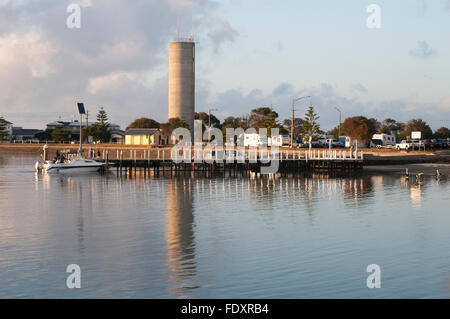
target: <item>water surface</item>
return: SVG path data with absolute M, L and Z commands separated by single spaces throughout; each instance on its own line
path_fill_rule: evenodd
M 438 181 L 429 177 L 420 185 L 405 181 L 401 176 L 383 175 L 337 178 L 295 176 L 270 178 L 206 178 L 195 176 L 140 178 L 132 179 L 95 175 L 79 177 L 39 176 L 33 171 L 34 157 L 0 157 L 0 297 L 55 298 L 357 298 L 446 298 L 450 296 L 450 181 Z M 382 268 L 381 289 L 368 289 L 366 285 L 366 266 L 376 263 Z M 66 266 L 77 263 L 82 270 L 81 289 L 68 289 L 66 285 Z

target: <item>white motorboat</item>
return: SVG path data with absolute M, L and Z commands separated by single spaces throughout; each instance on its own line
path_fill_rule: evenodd
M 53 161 L 48 161 L 47 158 L 48 145 L 46 143 L 43 148 L 44 154 L 44 163 L 36 162 L 35 167 L 37 172 L 55 173 L 66 174 L 71 174 L 90 173 L 99 171 L 105 164 L 92 159 L 88 159 L 82 156 L 82 138 L 81 140 L 82 132 L 82 115 L 86 114 L 85 109 L 83 103 L 77 103 L 80 116 L 80 146 L 78 155 L 68 160 L 65 159 L 64 156 L 59 156 L 57 151 L 57 158 Z
M 63 162 L 57 161 L 55 162 L 51 161 L 47 161 L 41 164 L 36 163 L 36 169 L 40 168 L 47 173 L 51 174 L 55 173 L 58 174 L 71 174 L 90 173 L 99 171 L 105 164 L 94 160 L 85 158 L 81 156 L 77 156 L 71 160 L 67 160 Z

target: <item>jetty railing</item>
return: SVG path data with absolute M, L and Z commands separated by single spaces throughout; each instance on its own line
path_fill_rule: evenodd
M 152 156 L 152 151 L 143 149 L 137 150 L 133 149 L 125 150 L 112 150 L 104 149 L 100 151 L 89 150 L 88 157 L 106 160 L 107 158 L 112 161 L 117 160 L 131 160 L 135 161 L 150 160 L 182 162 L 192 162 L 205 160 L 211 162 L 229 162 L 236 161 L 240 162 L 251 161 L 270 161 L 274 160 L 287 161 L 321 161 L 325 160 L 330 161 L 364 161 L 364 151 L 329 150 L 284 151 L 258 150 L 247 150 L 243 151 L 239 150 L 216 150 L 212 149 L 208 150 L 202 149 L 201 150 L 181 149 L 177 151 L 171 151 L 170 156 L 166 156 L 166 152 L 162 150 L 157 150 L 155 156 Z

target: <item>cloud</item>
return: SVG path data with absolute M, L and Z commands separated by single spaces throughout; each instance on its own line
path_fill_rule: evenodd
M 203 105 L 217 105 L 219 109 L 216 115 L 223 119 L 228 116 L 239 116 L 249 114 L 251 109 L 262 106 L 268 107 L 272 106 L 279 115 L 280 122 L 291 117 L 291 96 L 312 96 L 312 98 L 299 101 L 295 105 L 296 117 L 303 117 L 311 102 L 320 117 L 319 123 L 322 129 L 327 130 L 336 126 L 340 116 L 334 107 L 338 107 L 342 112 L 342 118 L 361 115 L 368 117 L 373 117 L 381 121 L 387 118 L 393 118 L 399 121 L 407 121 L 412 118 L 421 117 L 425 120 L 429 120 L 429 124 L 433 127 L 439 124 L 436 120 L 436 114 L 450 119 L 450 97 L 437 103 L 417 103 L 414 98 L 409 99 L 383 100 L 375 102 L 360 101 L 358 93 L 355 97 L 350 97 L 346 94 L 341 94 L 335 85 L 324 83 L 300 90 L 295 89 L 292 84 L 284 82 L 276 86 L 273 90 L 268 92 L 255 88 L 247 92 L 241 89 L 232 89 L 214 94 L 204 94 L 200 102 Z
M 439 110 L 444 111 L 450 112 L 450 96 L 448 96 L 441 101 L 438 106 Z
M 272 95 L 275 96 L 285 96 L 290 95 L 292 94 L 294 90 L 292 85 L 288 83 L 284 82 L 283 82 L 273 90 Z
M 366 87 L 359 83 L 352 85 L 352 89 L 358 93 L 364 94 L 368 94 L 368 91 Z
M 224 44 L 234 41 L 237 33 L 228 22 L 219 15 L 220 4 L 211 0 L 175 0 L 137 1 L 81 0 L 81 29 L 67 29 L 66 20 L 69 15 L 66 11 L 67 1 L 42 0 L 37 4 L 31 1 L 10 1 L 0 0 L 0 93 L 0 110 L 17 125 L 41 127 L 61 114 L 75 112 L 75 101 L 83 100 L 92 113 L 100 106 L 105 106 L 112 120 L 124 126 L 136 114 L 145 114 L 166 121 L 167 113 L 167 43 L 179 35 L 188 35 L 197 28 L 196 40 L 202 43 L 202 47 L 212 47 L 217 54 Z M 56 116 L 49 116 L 53 111 Z
M 409 54 L 412 56 L 424 59 L 430 58 L 436 54 L 436 51 L 432 48 L 429 45 L 426 41 L 418 41 L 417 46 L 416 48 L 409 51 Z
M 445 0 L 444 3 L 444 7 L 446 10 L 450 10 L 450 0 Z

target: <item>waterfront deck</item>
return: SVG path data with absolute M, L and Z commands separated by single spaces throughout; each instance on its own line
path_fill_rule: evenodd
M 139 172 L 146 174 L 152 171 L 156 173 L 169 171 L 171 173 L 182 171 L 229 172 L 231 174 L 245 171 L 260 173 L 263 167 L 269 168 L 272 164 L 276 173 L 292 173 L 316 170 L 335 171 L 354 171 L 363 169 L 364 153 L 356 151 L 352 153 L 345 150 L 300 150 L 292 152 L 286 151 L 237 151 L 203 151 L 190 150 L 183 152 L 173 152 L 169 155 L 165 152 L 159 150 L 154 154 L 149 150 L 105 150 L 87 153 L 87 155 L 105 163 L 105 170 L 115 169 L 119 174 L 135 174 Z

